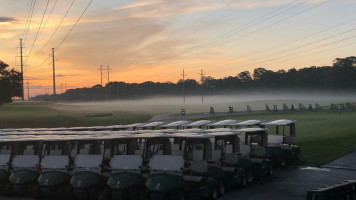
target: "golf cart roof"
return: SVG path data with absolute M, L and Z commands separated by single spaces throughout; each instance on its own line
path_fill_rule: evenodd
M 166 124 L 161 126 L 162 127 L 168 127 L 166 128 L 171 127 L 176 127 L 185 125 L 189 123 L 188 121 L 180 120 L 182 121 L 177 121 Z
M 194 122 L 193 122 L 189 124 L 185 125 L 191 127 L 202 126 L 212 123 L 212 121 L 210 120 L 202 120 Z
M 131 128 L 140 127 L 145 123 L 133 123 L 135 124 L 124 125 L 124 128 Z
M 229 120 L 224 120 L 220 121 L 210 124 L 210 126 L 227 126 L 234 125 L 239 121 L 235 120 L 227 119 Z
M 238 132 L 243 133 L 259 132 L 263 132 L 267 130 L 266 128 L 246 128 L 242 129 L 237 129 Z
M 177 138 L 214 138 L 214 135 L 210 134 L 206 134 L 196 133 L 188 132 L 184 133 L 184 132 L 182 133 L 165 134 L 163 134 L 160 136 L 159 137 Z
M 206 133 L 219 132 L 230 132 L 236 129 L 224 128 L 218 128 L 216 129 L 210 129 L 202 130 L 200 131 Z
M 263 123 L 260 125 L 273 126 L 284 126 L 288 125 L 293 124 L 297 121 L 295 120 L 291 120 L 283 119 L 279 119 L 281 120 L 276 120 L 268 122 Z
M 198 133 L 202 132 L 202 129 L 194 128 L 192 129 L 185 129 L 177 130 L 175 131 L 181 133 L 188 132 Z
M 156 122 L 152 122 L 145 124 L 139 127 L 148 128 L 153 127 L 157 127 L 165 123 L 163 122 L 158 121 Z
M 247 121 L 243 121 L 236 123 L 236 125 L 241 126 L 249 126 L 258 125 L 264 122 L 263 120 L 245 120 Z

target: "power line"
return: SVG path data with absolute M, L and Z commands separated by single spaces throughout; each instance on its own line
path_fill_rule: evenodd
M 35 43 L 36 43 L 36 42 L 38 38 L 39 34 L 43 21 L 45 14 L 46 14 L 49 2 L 49 0 L 47 0 L 47 3 L 43 14 L 42 17 L 41 21 L 39 26 L 34 40 L 31 47 L 25 62 L 27 62 L 28 59 L 31 53 Z
M 62 18 L 60 22 L 53 33 L 52 34 L 51 36 L 44 45 L 39 51 L 43 51 L 41 50 L 44 49 L 49 43 L 53 38 L 56 33 L 62 24 L 64 20 L 69 12 L 69 11 L 72 7 L 75 1 L 76 0 L 72 0 L 71 4 L 70 5 L 67 9 L 65 14 Z M 37 53 L 36 55 L 38 55 Z
M 30 28 L 32 20 L 32 18 L 34 10 L 36 3 L 37 0 L 34 0 L 34 1 L 31 13 L 30 18 L 28 25 L 28 27 L 25 34 L 24 41 L 24 46 L 27 38 L 28 32 Z
M 55 0 L 54 4 L 46 20 L 45 24 L 42 28 L 40 32 L 40 34 L 42 33 L 45 27 L 46 27 L 49 20 L 50 19 L 54 9 L 56 5 L 58 0 Z M 34 54 L 36 55 L 33 55 L 34 57 L 38 55 L 39 55 L 39 54 L 43 48 L 43 47 Z
M 81 18 L 84 14 L 91 4 L 93 0 L 90 0 L 90 1 L 87 6 L 82 13 L 70 30 L 61 42 L 56 48 L 57 51 L 58 49 L 63 43 L 67 38 L 72 31 L 78 23 L 79 22 Z
M 22 39 L 24 37 L 27 27 L 29 20 L 30 15 L 32 8 L 33 0 L 31 0 L 29 10 L 27 15 L 27 19 L 26 22 L 22 36 Z

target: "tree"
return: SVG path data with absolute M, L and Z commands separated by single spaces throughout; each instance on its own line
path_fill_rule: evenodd
M 5 104 L 3 103 L 8 103 L 12 102 L 12 97 L 21 97 L 22 93 L 22 86 L 21 82 L 22 80 L 22 76 L 20 72 L 13 70 L 15 69 L 8 70 L 9 65 L 0 60 L 0 105 Z
M 240 73 L 239 72 L 238 77 L 241 81 L 242 82 L 249 82 L 253 79 L 252 78 L 249 71 L 244 71 Z
M 258 68 L 254 69 L 254 71 L 253 76 L 254 80 L 258 80 L 258 79 L 262 78 L 262 76 L 268 71 L 264 68 Z

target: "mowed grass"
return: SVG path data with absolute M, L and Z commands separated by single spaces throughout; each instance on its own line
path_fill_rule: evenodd
M 96 112 L 91 111 L 81 110 L 58 110 L 50 108 L 54 103 L 48 102 L 15 102 L 17 103 L 7 104 L 0 106 L 0 128 L 23 128 L 46 127 L 62 127 L 85 126 L 113 125 L 116 124 L 127 124 L 148 121 L 152 116 L 148 114 L 122 112 L 114 111 L 112 116 L 98 117 L 89 117 L 85 116 Z
M 266 120 L 283 119 L 292 119 L 297 120 L 296 126 L 297 130 L 297 136 L 295 139 L 296 143 L 301 147 L 301 164 L 309 164 L 320 165 L 329 162 L 345 155 L 355 150 L 356 150 L 356 111 L 334 112 L 325 112 L 306 112 L 284 113 L 255 114 L 231 117 L 238 120 L 258 119 Z M 214 118 L 212 119 L 224 119 L 224 117 Z

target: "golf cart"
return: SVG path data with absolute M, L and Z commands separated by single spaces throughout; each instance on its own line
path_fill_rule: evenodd
M 240 152 L 235 158 L 233 155 L 229 155 L 229 156 L 225 162 L 232 166 L 238 167 L 244 169 L 246 172 L 247 182 L 249 183 L 253 182 L 253 180 L 265 177 L 267 175 L 272 175 L 273 171 L 272 167 L 272 163 L 265 149 L 267 145 L 267 137 L 268 135 L 265 128 L 248 128 L 244 129 L 238 129 L 240 140 Z
M 3 191 L 5 195 L 10 196 L 25 196 L 35 198 L 37 198 L 37 193 L 39 186 L 37 182 L 38 177 L 40 173 L 40 167 L 39 169 L 41 150 L 41 138 L 35 136 L 31 136 L 27 135 L 25 139 L 20 139 L 24 137 L 14 136 L 12 140 L 9 140 L 13 143 L 11 148 L 12 154 L 12 160 L 11 164 L 12 172 L 9 179 L 10 182 L 4 187 Z M 14 139 L 16 137 L 19 139 Z
M 73 174 L 70 180 L 70 187 L 67 188 L 65 194 L 68 199 L 72 198 L 81 199 L 98 199 L 103 190 L 105 189 L 106 185 L 105 179 L 102 175 L 105 151 L 108 148 L 105 148 L 103 139 L 98 138 L 98 136 L 78 136 L 74 141 L 71 152 L 72 157 L 74 157 L 74 163 L 72 167 Z
M 142 168 L 143 162 L 143 151 L 145 139 L 145 134 L 136 134 L 139 136 L 134 135 L 116 136 L 110 140 L 111 144 L 111 153 L 110 164 L 109 164 L 111 173 L 107 181 L 108 188 L 103 192 L 102 197 L 105 199 L 135 200 L 139 198 L 140 193 L 144 188 L 145 181 L 144 176 L 144 169 Z
M 270 156 L 274 163 L 275 164 L 283 167 L 290 163 L 291 163 L 300 159 L 300 149 L 294 142 L 294 137 L 296 137 L 296 128 L 294 120 L 277 120 L 264 123 L 260 125 L 271 127 L 275 127 L 275 134 L 268 134 L 268 146 L 266 147 L 266 151 Z M 282 134 L 281 131 L 282 128 Z
M 51 139 L 44 139 L 42 142 L 42 150 L 41 169 L 41 173 L 38 179 L 38 182 L 40 186 L 39 196 L 42 198 L 52 198 L 54 197 L 64 199 L 66 198 L 63 195 L 65 191 L 69 186 L 69 182 L 70 178 L 69 172 L 71 163 L 71 143 L 68 137 L 55 136 L 51 136 Z
M 240 148 L 240 140 L 238 136 L 239 133 L 232 131 L 228 132 L 217 132 L 205 133 L 214 136 L 213 156 L 212 161 L 213 162 L 209 162 L 210 168 L 209 166 L 210 172 L 215 179 L 219 181 L 224 181 L 225 189 L 231 189 L 240 186 L 244 187 L 247 183 L 246 173 L 244 168 L 238 167 L 236 166 L 237 162 L 237 158 L 233 161 L 230 159 L 236 158 Z M 224 193 L 223 188 L 219 188 L 220 195 Z M 220 172 L 223 172 L 224 177 L 221 180 Z
M 205 136 L 201 134 L 187 133 L 177 133 L 173 134 L 168 134 L 148 139 L 145 150 L 145 155 L 149 162 L 148 164 L 150 175 L 146 183 L 146 189 L 141 193 L 140 200 L 162 200 L 185 199 L 196 199 L 207 198 L 216 199 L 218 195 L 218 182 L 208 175 L 208 160 L 211 160 L 212 154 L 211 147 L 212 149 L 211 140 L 212 136 Z

